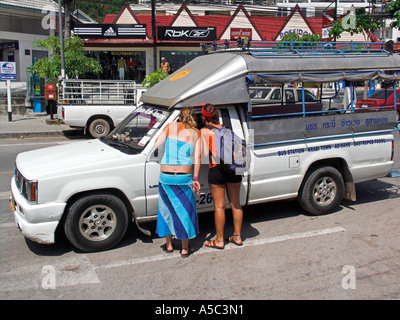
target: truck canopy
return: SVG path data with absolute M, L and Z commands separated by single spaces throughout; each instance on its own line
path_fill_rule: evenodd
M 270 83 L 309 82 L 318 83 L 344 81 L 361 81 L 375 79 L 392 80 L 397 75 L 384 73 L 388 71 L 393 72 L 400 71 L 400 56 L 390 54 L 386 52 L 369 54 L 292 54 L 279 54 L 264 56 L 258 56 L 242 51 L 240 52 L 224 52 L 201 56 L 193 60 L 159 83 L 142 95 L 141 101 L 145 103 L 178 108 L 186 106 L 198 106 L 205 103 L 211 103 L 215 105 L 239 103 L 248 103 L 249 97 L 247 84 L 251 82 L 258 83 Z

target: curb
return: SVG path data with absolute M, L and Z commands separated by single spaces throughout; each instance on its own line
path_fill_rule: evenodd
M 66 136 L 65 131 L 53 131 L 51 132 L 24 132 L 4 133 L 0 133 L 0 139 L 8 139 L 13 138 L 22 139 L 26 137 L 49 137 L 62 136 Z

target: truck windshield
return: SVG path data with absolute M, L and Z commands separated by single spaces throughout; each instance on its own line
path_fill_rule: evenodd
M 105 138 L 101 139 L 103 142 L 124 152 L 133 154 L 141 152 L 169 116 L 170 112 L 166 109 L 150 106 L 142 105 L 136 109 L 128 116 Z

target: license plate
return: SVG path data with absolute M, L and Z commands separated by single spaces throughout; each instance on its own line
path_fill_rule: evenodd
M 12 194 L 11 193 L 10 206 L 12 213 L 16 212 L 15 211 L 15 202 Z

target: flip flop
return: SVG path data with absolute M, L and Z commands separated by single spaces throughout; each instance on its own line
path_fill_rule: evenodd
M 237 246 L 243 246 L 243 242 L 239 243 L 234 240 L 234 238 L 239 236 L 241 235 L 234 235 L 232 236 L 227 238 L 226 241 L 229 241 L 227 242 L 232 243 L 236 245 Z
M 215 239 L 213 240 L 211 240 L 204 243 L 205 246 L 208 247 L 220 250 L 223 250 L 225 246 L 225 244 L 221 247 L 216 244 L 217 242 L 221 243 L 222 242 L 223 244 L 223 241 L 218 241 Z
M 174 249 L 173 243 L 172 245 L 173 250 L 172 248 L 172 250 L 167 250 L 166 245 L 166 243 L 161 246 L 161 247 L 164 252 L 169 253 L 173 253 Z
M 183 249 L 180 250 L 180 253 L 182 258 L 186 258 L 190 256 L 190 255 L 194 253 L 195 250 L 189 245 L 188 248 L 188 253 L 186 254 L 182 254 L 182 251 Z

